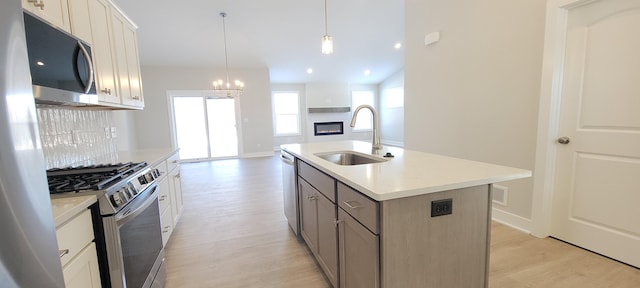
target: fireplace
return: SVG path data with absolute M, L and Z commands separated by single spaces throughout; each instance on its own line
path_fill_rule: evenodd
M 344 122 L 315 122 L 314 125 L 314 136 L 335 135 L 339 135 L 344 134 L 343 123 Z

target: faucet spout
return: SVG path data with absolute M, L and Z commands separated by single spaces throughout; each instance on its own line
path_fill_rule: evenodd
M 355 127 L 356 123 L 356 119 L 358 114 L 361 109 L 366 108 L 370 110 L 372 114 L 373 127 L 372 132 L 372 149 L 374 152 L 383 148 L 380 142 L 380 138 L 378 134 L 378 123 L 377 114 L 375 110 L 372 106 L 368 105 L 359 105 L 355 110 L 352 117 L 350 125 L 351 127 Z

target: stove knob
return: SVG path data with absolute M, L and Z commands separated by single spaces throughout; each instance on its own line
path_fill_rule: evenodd
M 135 187 L 132 183 L 129 183 L 129 187 L 128 188 L 132 196 L 133 195 L 137 195 L 138 193 L 138 192 Z
M 131 199 L 133 196 L 129 190 L 128 187 L 126 187 L 122 189 L 121 192 L 125 197 L 127 199 Z
M 120 206 L 125 202 L 122 198 L 120 194 L 121 193 L 116 193 L 112 195 L 111 198 L 112 205 L 116 208 Z
M 144 175 L 139 177 L 138 178 L 139 183 L 143 185 L 148 183 L 147 182 L 145 175 L 144 177 Z

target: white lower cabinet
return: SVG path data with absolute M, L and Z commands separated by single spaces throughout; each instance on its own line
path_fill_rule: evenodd
M 165 246 L 171 235 L 177 223 L 183 207 L 183 201 L 179 161 L 178 163 L 179 155 L 177 151 L 159 163 L 155 164 L 154 168 L 159 170 L 161 174 L 161 177 L 158 183 L 160 212 L 162 231 L 162 239 Z
M 95 244 L 92 241 L 89 246 L 85 247 L 80 253 L 63 268 L 63 273 L 65 281 L 65 288 L 97 288 L 101 287 L 101 281 L 100 277 Z
M 76 287 L 89 288 L 96 288 L 101 287 L 101 283 L 98 265 L 95 242 L 93 242 L 94 238 L 93 227 L 89 208 L 84 210 L 70 220 L 56 228 L 56 233 L 65 283 L 66 288 Z

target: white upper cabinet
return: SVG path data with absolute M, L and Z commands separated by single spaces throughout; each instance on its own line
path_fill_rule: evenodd
M 125 16 L 115 9 L 112 9 L 112 38 L 114 46 L 116 66 L 118 78 L 117 76 L 118 91 L 123 105 L 143 108 L 144 104 L 142 97 L 139 62 L 136 38 L 136 28 L 127 20 Z
M 68 0 L 68 4 L 69 14 L 71 29 L 71 34 L 77 37 L 90 44 L 92 44 L 92 34 L 90 22 L 89 4 L 88 0 Z
M 109 3 L 103 0 L 89 0 L 90 23 L 93 37 L 92 46 L 97 86 L 97 90 L 99 97 L 100 104 L 120 104 L 120 99 L 116 86 L 113 50 L 110 35 L 110 24 L 111 20 L 110 7 Z
M 99 105 L 114 109 L 143 109 L 144 103 L 136 34 L 137 27 L 128 19 L 126 15 L 109 0 L 22 0 L 23 8 L 31 13 L 68 32 L 91 45 L 97 91 L 99 98 Z
M 68 4 L 67 0 L 22 0 L 22 5 L 25 10 L 29 11 L 34 14 L 56 26 L 61 29 L 67 32 L 70 32 L 70 28 Z

